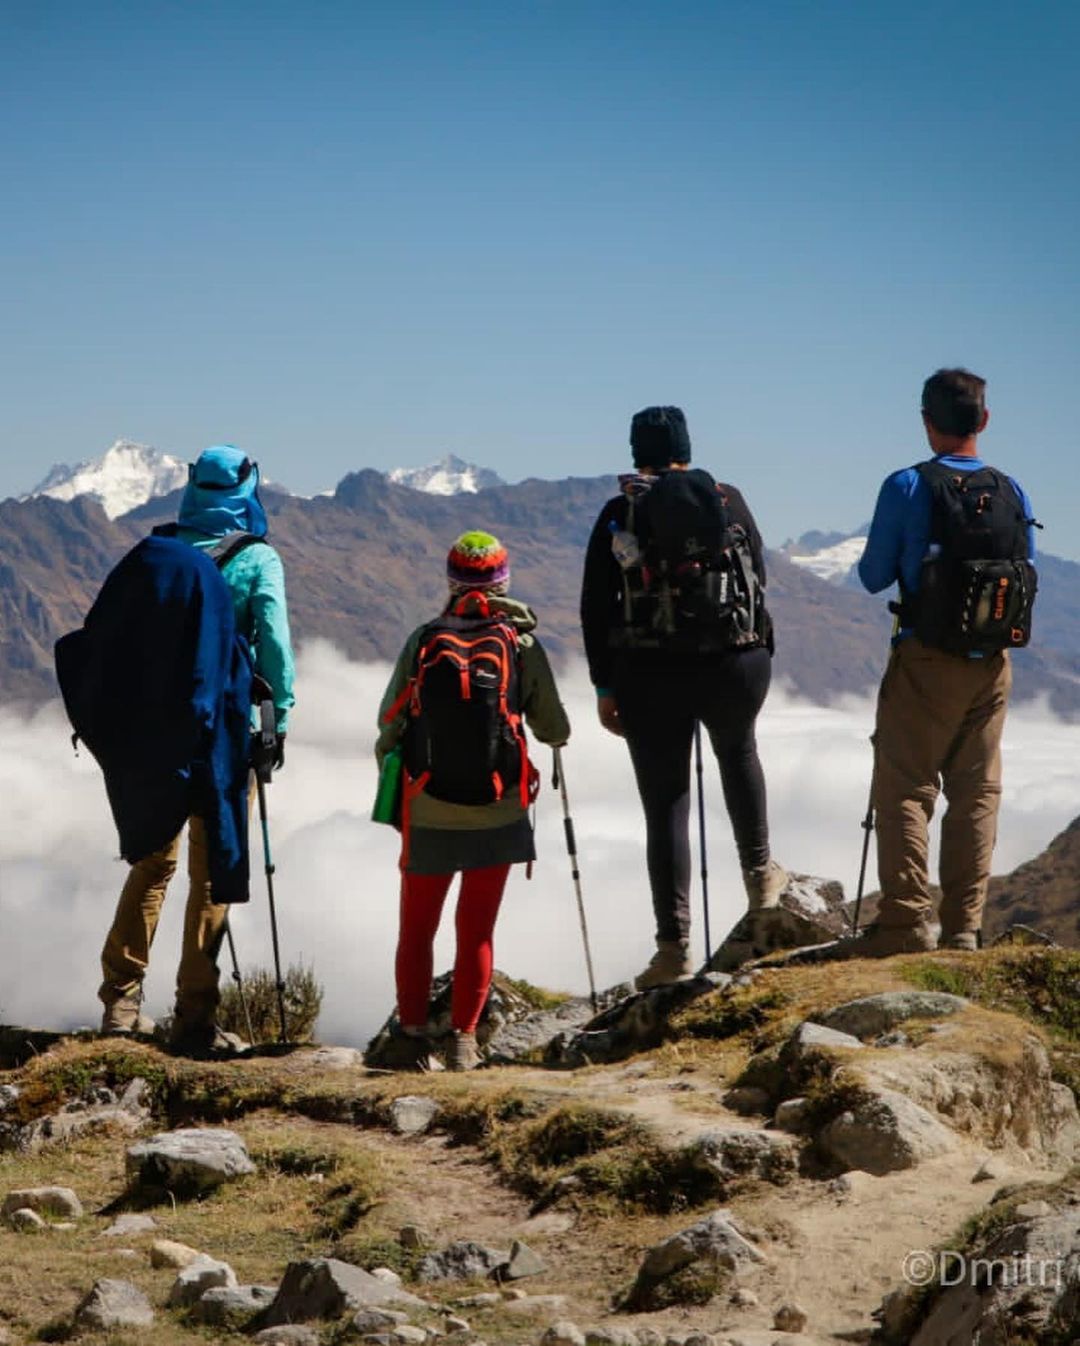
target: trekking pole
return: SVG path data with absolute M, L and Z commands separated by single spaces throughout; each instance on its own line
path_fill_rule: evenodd
M 564 829 L 580 921 L 589 982 L 591 1004 L 594 1013 L 598 1012 L 598 1001 L 585 910 L 583 902 L 573 821 L 570 813 L 567 789 L 561 761 L 561 749 L 557 746 L 553 750 L 553 788 L 560 789 L 564 818 Z
M 224 928 L 232 963 L 232 978 L 236 985 L 239 1000 L 248 1036 L 247 1041 L 254 1046 L 255 1038 L 249 1008 L 243 987 L 242 978 L 238 961 L 234 939 L 228 914 L 225 919 Z
M 699 839 L 703 907 L 704 913 L 704 931 L 706 950 L 706 969 L 711 961 L 710 913 L 708 891 L 708 876 L 706 846 L 706 827 L 703 788 L 703 764 L 700 721 L 695 723 L 695 750 L 698 797 Z
M 870 794 L 868 801 L 867 811 L 861 823 L 864 832 L 858 881 L 853 916 L 853 935 L 858 935 L 860 912 L 862 903 L 870 840 L 874 828 L 873 783 L 872 779 Z
M 285 985 L 282 978 L 273 879 L 275 871 L 271 853 L 265 788 L 272 778 L 273 760 L 277 739 L 275 710 L 272 700 L 266 699 L 259 704 L 260 726 L 256 747 L 255 773 L 264 855 L 264 866 L 267 884 L 279 1020 L 280 1040 L 282 1044 L 288 1042 L 284 996 Z

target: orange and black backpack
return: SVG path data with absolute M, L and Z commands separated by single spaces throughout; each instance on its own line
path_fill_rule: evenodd
M 422 631 L 415 670 L 407 689 L 408 719 L 403 745 L 405 767 L 413 781 L 424 778 L 423 790 L 434 798 L 461 804 L 489 804 L 516 792 L 524 808 L 531 802 L 537 774 L 529 761 L 522 717 L 518 635 L 513 623 L 491 610 L 484 594 L 467 594 Z

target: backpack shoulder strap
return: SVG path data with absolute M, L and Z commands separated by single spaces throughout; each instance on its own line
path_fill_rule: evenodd
M 249 546 L 266 543 L 264 537 L 241 531 L 234 531 L 217 540 L 213 545 L 205 549 L 205 553 L 221 570 L 234 557 Z

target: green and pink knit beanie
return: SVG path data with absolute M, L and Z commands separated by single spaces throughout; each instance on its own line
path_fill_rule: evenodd
M 460 535 L 450 548 L 447 560 L 447 575 L 451 593 L 462 593 L 474 590 L 504 594 L 508 592 L 510 572 L 508 554 L 505 547 L 492 534 L 473 529 Z

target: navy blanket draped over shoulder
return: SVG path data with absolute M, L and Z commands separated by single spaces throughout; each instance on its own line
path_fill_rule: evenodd
M 195 548 L 171 538 L 150 537 L 137 544 L 110 573 L 82 628 L 56 642 L 57 675 L 72 726 L 101 766 L 124 860 L 134 863 L 170 843 L 191 815 L 202 817 L 206 826 L 213 902 L 242 902 L 248 899 L 247 792 L 250 748 L 251 662 L 246 642 L 236 631 L 232 595 L 215 564 Z

